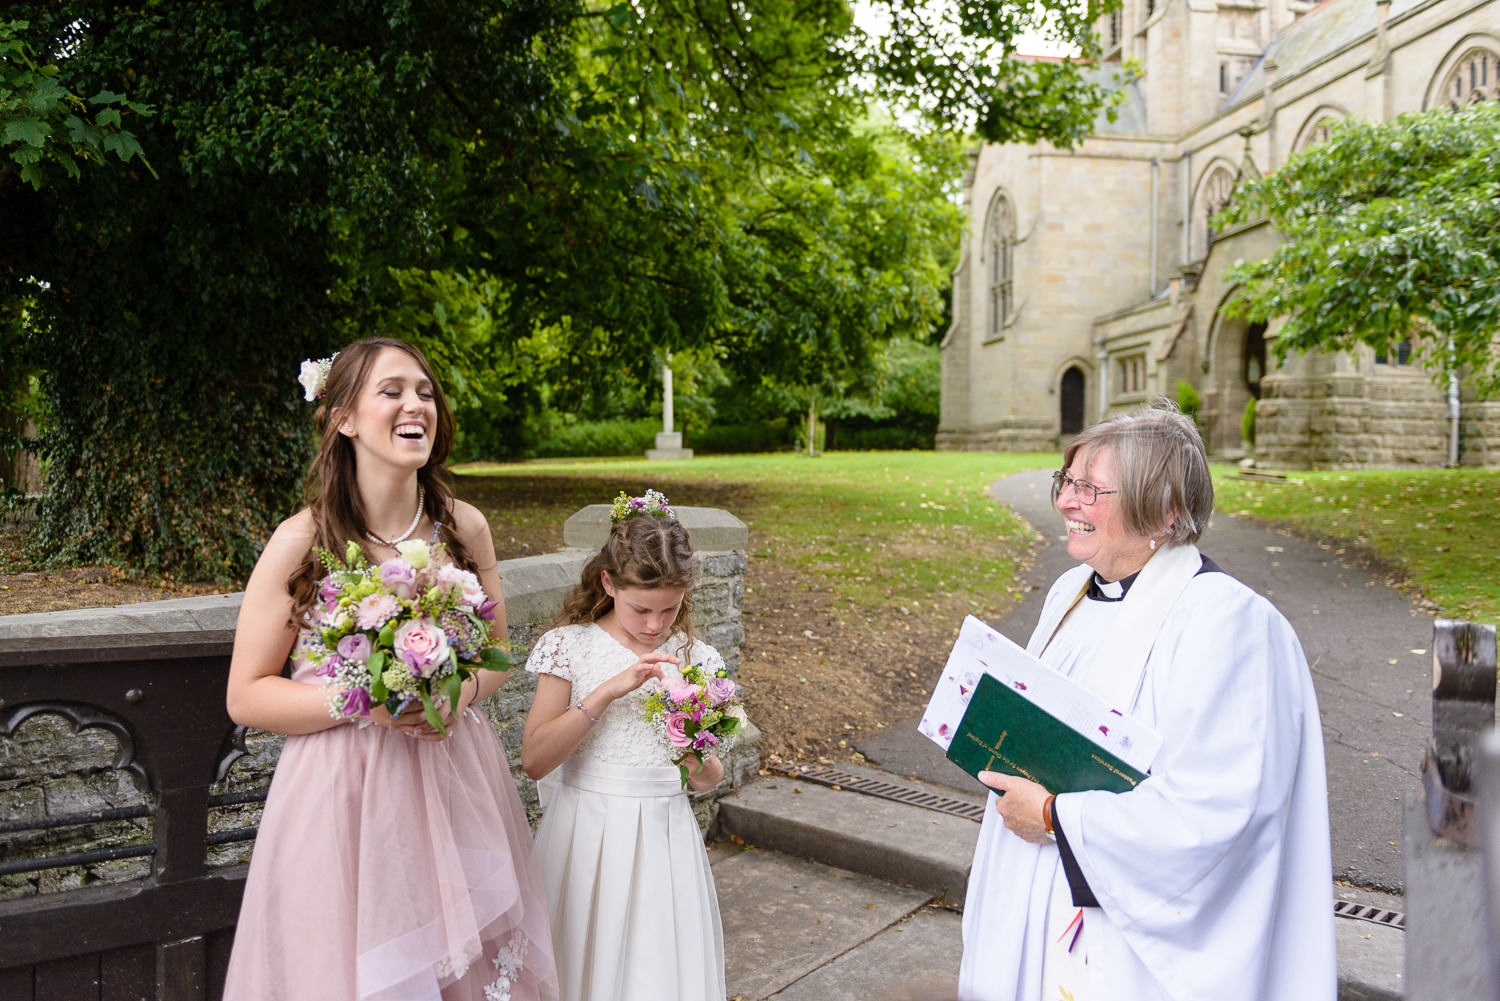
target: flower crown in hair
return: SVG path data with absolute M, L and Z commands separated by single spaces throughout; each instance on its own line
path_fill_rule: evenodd
M 673 509 L 668 505 L 667 498 L 657 490 L 647 489 L 643 497 L 629 497 L 623 490 L 615 500 L 610 511 L 611 524 L 619 523 L 635 516 L 644 514 L 659 517 L 676 517 Z
M 335 352 L 332 356 L 319 360 L 304 360 L 301 364 L 298 380 L 304 388 L 306 401 L 311 402 L 324 396 L 332 363 L 339 353 Z

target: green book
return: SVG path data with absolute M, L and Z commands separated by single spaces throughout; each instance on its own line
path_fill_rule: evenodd
M 987 770 L 1022 776 L 1038 783 L 1055 794 L 1088 790 L 1127 792 L 1147 776 L 987 673 L 980 677 L 946 754 L 948 758 L 977 778 L 979 772 Z

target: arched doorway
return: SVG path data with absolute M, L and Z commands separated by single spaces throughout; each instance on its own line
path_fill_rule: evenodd
M 1060 430 L 1063 435 L 1076 434 L 1083 430 L 1085 422 L 1085 380 L 1083 372 L 1075 365 L 1068 368 L 1062 375 L 1059 387 Z
M 1241 422 L 1247 403 L 1260 397 L 1262 380 L 1266 373 L 1268 362 L 1264 323 L 1249 324 L 1243 319 L 1220 316 L 1215 319 L 1208 390 L 1203 395 L 1203 406 L 1199 416 L 1209 451 L 1216 456 L 1232 457 L 1248 448 L 1241 433 Z

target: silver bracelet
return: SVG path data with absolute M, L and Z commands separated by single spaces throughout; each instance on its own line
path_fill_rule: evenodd
M 599 718 L 592 715 L 587 709 L 580 698 L 569 708 L 577 709 L 589 720 L 591 724 L 598 724 Z

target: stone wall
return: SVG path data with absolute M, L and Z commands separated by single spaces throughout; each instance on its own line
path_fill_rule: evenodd
M 117 819 L 51 832 L 6 832 L 5 823 L 144 807 L 148 801 L 129 773 L 115 766 L 121 742 L 108 730 L 87 726 L 75 734 L 71 722 L 53 713 L 41 713 L 22 722 L 11 736 L 0 735 L 0 858 L 23 858 L 100 849 L 150 840 L 150 817 Z M 101 609 L 0 617 L 0 651 L 38 647 L 73 635 L 140 648 L 156 635 L 185 633 L 221 641 L 231 638 L 241 595 L 218 595 Z M 694 592 L 694 628 L 719 650 L 732 672 L 739 668 L 748 533 L 744 523 L 721 509 L 677 508 L 695 544 L 701 579 Z M 607 507 L 599 504 L 576 513 L 565 526 L 564 551 L 502 562 L 500 568 L 513 650 L 522 660 L 556 613 L 592 551 L 608 533 Z M 510 757 L 514 779 L 533 825 L 540 817 L 535 783 L 520 770 L 521 733 L 535 687 L 535 677 L 517 668 L 498 693 L 480 707 L 500 735 Z M 44 871 L 0 876 L 0 898 L 55 892 L 90 883 L 117 882 L 146 876 L 150 862 L 140 858 L 97 862 Z M 211 794 L 253 794 L 269 783 L 284 737 L 253 730 L 246 733 L 246 755 L 235 762 Z M 717 790 L 694 796 L 694 807 L 706 832 L 716 815 L 718 797 L 755 774 L 759 765 L 754 726 L 726 757 L 727 780 Z M 258 824 L 259 801 L 214 808 L 209 820 L 209 832 L 229 831 Z M 211 865 L 232 865 L 248 861 L 252 843 L 244 840 L 210 849 Z M 45 666 L 0 666 L 0 708 L 5 708 L 8 672 L 46 670 Z M 203 683 L 223 685 L 223 673 Z M 228 662 L 215 662 L 220 673 Z
M 1263 383 L 1264 394 L 1257 405 L 1255 455 L 1259 465 L 1276 468 L 1301 469 L 1397 468 L 1406 467 L 1435 468 L 1448 464 L 1450 424 L 1446 402 L 1423 371 L 1379 371 L 1347 371 L 1314 376 L 1269 376 Z M 1500 467 L 1500 404 L 1464 400 L 1460 425 L 1460 466 L 1482 468 Z

